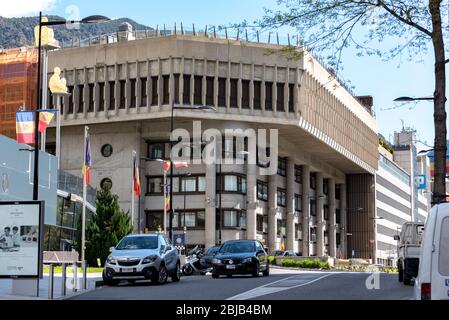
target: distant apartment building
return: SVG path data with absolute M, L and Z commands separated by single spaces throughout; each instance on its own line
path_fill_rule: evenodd
M 16 131 L 15 116 L 17 111 L 21 108 L 24 110 L 34 110 L 36 106 L 37 66 L 37 49 L 33 48 L 23 47 L 22 48 L 6 49 L 0 49 L 0 135 L 4 135 L 14 139 L 16 138 Z
M 416 139 L 408 140 L 404 138 L 415 136 L 410 132 L 396 133 L 395 142 L 402 142 L 395 145 L 390 146 L 389 150 L 379 145 L 379 167 L 376 173 L 376 216 L 373 221 L 375 227 L 377 259 L 378 264 L 393 266 L 396 264 L 397 254 L 397 241 L 393 239 L 395 235 L 399 235 L 402 227 L 405 222 L 415 221 L 416 222 L 426 222 L 427 216 L 430 209 L 430 183 L 428 179 L 424 189 L 419 189 L 413 177 L 421 174 L 429 177 L 430 173 L 429 159 L 424 155 L 417 158 L 415 145 Z M 414 175 L 410 174 L 414 171 Z

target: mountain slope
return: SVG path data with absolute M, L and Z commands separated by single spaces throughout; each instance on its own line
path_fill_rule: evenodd
M 0 47 L 5 49 L 29 45 L 33 45 L 34 41 L 34 28 L 38 23 L 38 17 L 6 18 L 0 16 Z M 63 25 L 53 27 L 55 34 L 55 38 L 60 41 L 67 41 L 73 38 L 79 38 L 83 39 L 103 34 L 116 32 L 118 28 L 123 22 L 127 22 L 132 25 L 134 30 L 152 30 L 152 28 L 138 23 L 128 18 L 120 18 L 109 22 L 96 24 L 82 24 L 80 30 L 72 30 Z M 64 18 L 56 16 L 49 16 L 49 20 L 60 20 Z

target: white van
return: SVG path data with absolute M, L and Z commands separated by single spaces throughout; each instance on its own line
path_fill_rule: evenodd
M 430 211 L 425 228 L 424 233 L 420 256 L 419 269 L 415 284 L 415 299 L 420 300 L 449 300 L 449 203 L 445 203 L 434 206 Z

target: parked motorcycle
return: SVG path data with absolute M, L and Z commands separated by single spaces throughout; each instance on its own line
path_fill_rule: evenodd
M 201 262 L 201 259 L 204 254 L 203 255 L 203 250 L 197 246 L 195 248 L 191 250 L 186 258 L 186 261 L 182 269 L 182 271 L 183 275 L 188 276 L 195 274 L 197 274 L 204 275 L 212 270 L 212 268 L 211 267 L 206 265 Z

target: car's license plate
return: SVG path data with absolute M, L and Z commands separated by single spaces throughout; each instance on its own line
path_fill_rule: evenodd
M 236 266 L 234 265 L 227 265 L 226 268 L 229 269 L 236 269 Z
M 122 272 L 125 273 L 129 273 L 133 272 L 134 269 L 132 268 L 122 268 Z

